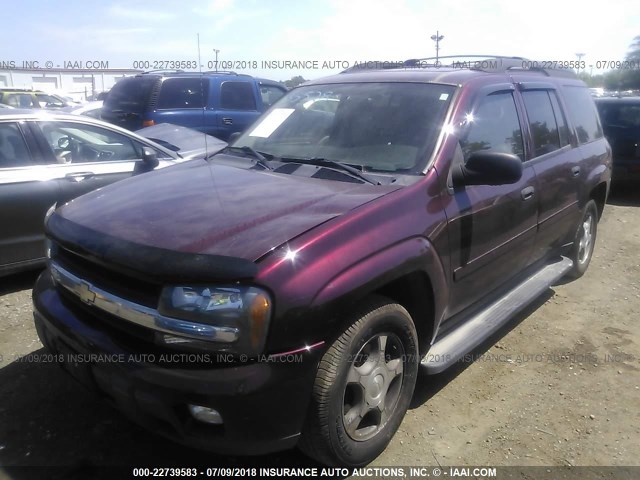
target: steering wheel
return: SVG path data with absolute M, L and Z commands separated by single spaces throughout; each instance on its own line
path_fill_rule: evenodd
M 82 154 L 81 143 L 74 139 L 70 138 L 69 149 L 71 153 L 71 158 L 73 163 L 83 162 L 83 158 Z

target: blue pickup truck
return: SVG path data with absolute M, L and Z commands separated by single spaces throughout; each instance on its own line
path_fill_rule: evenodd
M 278 82 L 230 72 L 211 72 L 197 73 L 177 71 L 166 72 L 152 71 L 124 78 L 116 83 L 105 100 L 101 116 L 103 120 L 128 129 L 133 130 L 162 123 L 171 123 L 195 129 L 226 141 L 232 133 L 244 131 L 259 116 L 288 90 Z

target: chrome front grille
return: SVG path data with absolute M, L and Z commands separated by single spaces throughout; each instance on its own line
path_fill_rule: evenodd
M 82 303 L 134 324 L 156 331 L 191 339 L 223 343 L 233 343 L 239 339 L 239 329 L 231 327 L 222 327 L 187 321 L 161 315 L 156 309 L 136 303 L 113 294 L 76 275 L 59 264 L 54 260 L 50 260 L 49 266 L 54 282 L 76 297 Z

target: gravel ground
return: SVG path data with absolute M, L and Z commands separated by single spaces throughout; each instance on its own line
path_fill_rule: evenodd
M 434 377 L 420 376 L 411 409 L 390 445 L 372 466 L 425 465 L 564 466 L 640 465 L 640 254 L 640 195 L 628 190 L 613 197 L 604 211 L 593 261 L 587 274 L 580 280 L 556 286 L 516 318 L 509 327 L 475 352 L 476 360 Z M 37 274 L 27 273 L 0 279 L 0 466 L 61 466 L 55 478 L 76 478 L 72 473 L 87 465 L 143 465 L 242 464 L 248 461 L 257 466 L 313 465 L 295 450 L 259 458 L 223 458 L 170 443 L 128 422 L 105 402 L 85 390 L 56 365 L 18 361 L 20 355 L 43 351 L 34 329 L 31 312 L 31 286 Z M 0 478 L 27 478 L 16 471 L 0 469 Z

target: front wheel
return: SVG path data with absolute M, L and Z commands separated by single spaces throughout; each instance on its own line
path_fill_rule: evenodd
M 569 271 L 568 276 L 575 278 L 579 278 L 586 272 L 592 257 L 597 233 L 598 215 L 597 205 L 594 200 L 589 200 L 583 210 L 581 219 L 577 227 L 570 258 L 573 260 L 573 268 Z
M 401 423 L 411 400 L 418 371 L 418 344 L 415 326 L 408 312 L 401 306 L 384 299 L 377 297 L 369 300 L 359 313 L 353 316 L 353 323 L 331 346 L 321 360 L 314 386 L 312 400 L 306 426 L 301 438 L 300 447 L 306 454 L 327 465 L 360 466 L 371 462 L 385 449 Z

